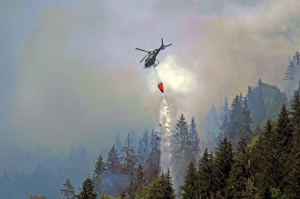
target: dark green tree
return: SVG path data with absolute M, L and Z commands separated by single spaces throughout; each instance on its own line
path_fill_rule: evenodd
M 198 187 L 197 198 L 209 198 L 216 190 L 216 183 L 218 178 L 215 175 L 213 165 L 213 158 L 214 158 L 212 153 L 208 154 L 208 149 L 206 148 L 200 160 L 199 159 L 199 164 L 197 174 L 197 183 Z
M 299 149 L 295 156 L 292 156 L 293 161 L 289 168 L 290 170 L 286 179 L 287 187 L 286 185 L 285 190 L 284 192 L 288 198 L 292 199 L 296 199 L 300 198 L 300 159 L 300 152 Z
M 78 194 L 78 199 L 96 199 L 97 197 L 97 195 L 94 190 L 94 186 L 91 178 L 89 177 L 83 182 L 81 191 L 79 195 Z
M 276 134 L 271 120 L 268 120 L 266 125 L 263 131 L 259 136 L 258 141 L 252 149 L 251 161 L 252 165 L 251 166 L 254 173 L 254 177 L 255 181 L 254 185 L 257 189 L 258 195 L 260 198 L 271 199 L 271 188 L 276 187 L 276 183 L 279 169 L 281 168 L 278 167 L 279 163 L 278 149 L 275 144 L 277 140 L 276 139 Z
M 291 118 L 293 125 L 294 129 L 293 133 L 292 148 L 288 158 L 290 159 L 287 162 L 288 169 L 288 173 L 285 177 L 285 182 L 286 184 L 284 192 L 287 197 L 293 199 L 300 198 L 300 151 L 300 127 L 298 122 L 296 118 L 299 117 L 295 114 L 296 110 L 293 107 L 294 111 L 295 111 Z M 297 95 L 294 95 L 294 99 L 295 97 Z
M 160 183 L 162 191 L 161 190 L 162 196 L 162 198 L 160 199 L 173 199 L 177 198 L 175 196 L 175 192 L 173 188 L 173 182 L 172 184 L 171 174 L 169 168 L 168 168 L 165 174 L 163 172 L 160 178 Z
M 220 192 L 222 196 L 226 196 L 225 192 L 226 194 L 227 183 L 233 162 L 233 154 L 231 141 L 226 138 L 228 137 L 224 136 L 219 142 L 217 147 L 215 151 L 215 156 L 213 172 L 215 172 L 215 176 L 212 176 L 219 179 L 213 179 L 213 180 L 216 184 L 216 190 Z
M 274 135 L 270 141 L 271 141 L 270 145 L 272 145 L 273 149 L 273 154 L 270 154 L 274 157 L 273 161 L 276 161 L 277 165 L 272 168 L 274 173 L 273 184 L 273 188 L 278 189 L 283 193 L 286 183 L 285 179 L 288 174 L 289 170 L 289 164 L 291 164 L 290 157 L 290 153 L 292 149 L 293 129 L 291 120 L 290 120 L 288 112 L 286 109 L 285 105 L 283 105 L 276 123 L 274 134 Z
M 184 185 L 179 188 L 183 191 L 182 195 L 182 199 L 189 199 L 193 198 L 194 199 L 198 199 L 198 193 L 197 195 L 198 189 L 197 182 L 196 169 L 193 163 L 194 162 L 190 162 L 189 166 L 188 167 L 186 177 L 185 175 Z
M 234 199 L 247 198 L 247 195 L 251 195 L 249 193 L 250 183 L 253 177 L 251 174 L 250 155 L 247 148 L 247 143 L 245 139 L 241 139 L 238 144 L 234 163 L 233 163 L 228 182 L 228 195 L 232 198 Z M 256 193 L 253 193 L 253 197 L 254 195 Z M 254 186 L 252 189 L 254 190 Z
M 298 91 L 295 91 L 294 94 L 291 105 L 289 113 L 290 113 L 292 121 L 294 126 L 298 128 L 296 129 L 300 129 L 300 96 Z

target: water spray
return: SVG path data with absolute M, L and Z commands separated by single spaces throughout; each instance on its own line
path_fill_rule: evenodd
M 172 137 L 171 128 L 171 122 L 169 106 L 165 98 L 164 93 L 162 93 L 162 98 L 160 108 L 160 115 L 161 135 L 161 168 L 163 172 L 166 172 L 167 168 L 171 167 L 170 166 L 171 156 L 171 135 Z

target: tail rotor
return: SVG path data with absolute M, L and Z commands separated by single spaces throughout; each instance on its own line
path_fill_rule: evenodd
M 161 45 L 161 50 L 162 50 L 166 49 L 164 48 L 167 47 L 173 44 L 164 45 L 163 42 L 163 38 L 161 38 L 162 46 Z

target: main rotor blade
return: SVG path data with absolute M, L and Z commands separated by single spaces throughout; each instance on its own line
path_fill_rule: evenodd
M 136 48 L 136 50 L 138 50 L 143 51 L 148 53 L 150 51 L 147 51 L 142 49 Z
M 173 44 L 170 44 L 163 47 L 167 47 Z
M 140 61 L 140 63 L 147 57 L 149 53 Z

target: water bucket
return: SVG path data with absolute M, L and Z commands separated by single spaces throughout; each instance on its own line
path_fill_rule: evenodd
M 164 87 L 162 82 L 161 81 L 158 85 L 159 90 L 163 93 L 164 91 Z

